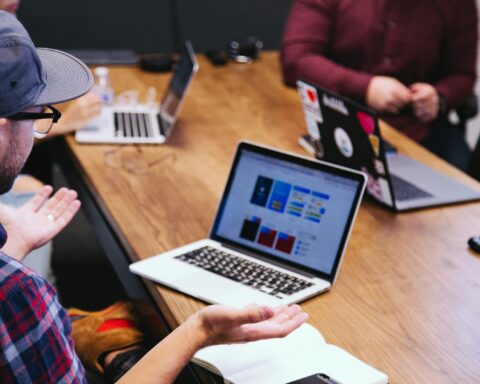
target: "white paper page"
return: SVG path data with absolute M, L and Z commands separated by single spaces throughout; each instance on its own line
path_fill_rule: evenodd
M 196 353 L 195 357 L 206 361 L 217 367 L 226 379 L 238 372 L 240 373 L 250 371 L 254 372 L 258 366 L 263 372 L 263 366 L 273 361 L 279 361 L 284 358 L 288 358 L 291 354 L 296 354 L 303 350 L 308 346 L 324 345 L 325 341 L 320 333 L 313 326 L 304 323 L 303 325 L 286 337 L 281 339 L 274 339 L 258 341 L 244 344 L 221 345 L 204 348 Z
M 291 352 L 290 356 L 264 363 L 261 368 L 257 367 L 250 369 L 246 369 L 237 373 L 227 377 L 231 381 L 236 384 L 277 384 L 286 383 L 318 373 L 323 373 L 343 384 L 387 384 L 388 378 L 385 374 L 366 364 L 352 355 L 340 348 L 329 344 L 315 344 L 309 348 L 305 348 L 304 353 Z

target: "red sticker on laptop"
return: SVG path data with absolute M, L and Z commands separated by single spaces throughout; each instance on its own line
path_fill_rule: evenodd
M 367 134 L 373 134 L 375 131 L 375 121 L 374 117 L 369 114 L 366 113 L 358 110 L 356 114 L 362 128 Z
M 309 99 L 310 103 L 315 103 L 317 100 L 317 95 L 315 91 L 311 89 L 307 89 L 306 91 L 308 99 Z
M 304 109 L 306 119 L 315 121 L 323 124 L 323 116 L 320 107 L 320 105 L 316 88 L 305 83 L 300 81 L 298 84 L 298 88 Z

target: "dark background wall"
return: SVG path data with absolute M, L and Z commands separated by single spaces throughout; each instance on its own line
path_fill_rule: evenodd
M 126 0 L 23 0 L 18 13 L 19 18 L 30 33 L 36 45 L 64 49 L 94 48 L 99 49 L 132 49 L 138 52 L 172 52 L 180 40 L 191 39 L 197 51 L 203 51 L 209 49 L 224 49 L 228 40 L 232 38 L 245 38 L 252 35 L 258 36 L 265 44 L 265 49 L 275 49 L 279 47 L 284 24 L 292 0 L 142 0 L 138 1 Z M 176 4 L 178 19 L 178 29 L 175 24 L 175 8 L 171 8 L 171 4 Z

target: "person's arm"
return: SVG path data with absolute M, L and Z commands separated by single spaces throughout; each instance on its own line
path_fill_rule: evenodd
M 64 188 L 59 189 L 50 199 L 49 197 L 54 189 L 50 186 L 44 186 L 40 190 L 33 198 L 19 208 L 15 208 L 4 204 L 0 204 L 0 222 L 5 228 L 8 234 L 7 241 L 1 250 L 7 255 L 20 261 L 31 251 L 39 247 L 47 242 L 57 235 L 71 220 L 80 208 L 80 202 L 75 191 Z
M 465 102 L 472 94 L 476 76 L 477 44 L 478 34 L 476 0 L 465 0 L 460 4 L 454 3 L 454 17 L 445 34 L 445 39 L 443 53 L 441 60 L 440 80 L 433 84 L 438 93 L 444 97 L 445 105 L 447 110 L 458 106 Z
M 74 350 L 74 344 L 70 334 L 70 321 L 66 312 L 59 303 L 54 289 L 43 279 L 37 276 L 14 273 L 8 277 L 9 281 L 3 284 L 3 295 L 7 290 L 7 295 L 3 297 L 0 308 L 0 322 L 2 326 L 2 331 L 0 339 L 0 382 L 24 383 L 25 382 L 86 384 L 84 369 Z
M 148 353 L 118 381 L 118 384 L 168 384 L 173 383 L 175 379 L 197 351 L 202 348 L 211 345 L 229 343 L 240 343 L 268 338 L 283 337 L 287 335 L 306 321 L 308 315 L 302 311 L 298 305 L 280 307 L 275 310 L 268 307 L 250 306 L 243 309 L 236 309 L 218 305 L 213 305 L 205 308 L 193 315 L 184 323 L 158 344 Z
M 341 94 L 359 100 L 364 100 L 372 75 L 347 68 L 329 59 L 325 55 L 333 39 L 334 25 L 338 5 L 336 0 L 295 0 L 290 12 L 286 25 L 283 38 L 281 55 L 282 69 L 285 83 L 295 87 L 295 81 L 299 78 L 305 79 Z

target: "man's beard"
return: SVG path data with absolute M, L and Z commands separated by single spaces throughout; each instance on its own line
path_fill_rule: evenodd
M 14 183 L 16 178 L 21 171 L 27 159 L 24 159 L 17 153 L 16 149 L 16 145 L 8 145 L 7 152 L 3 159 L 3 162 L 0 163 L 0 194 L 3 194 L 9 191 L 12 187 Z

